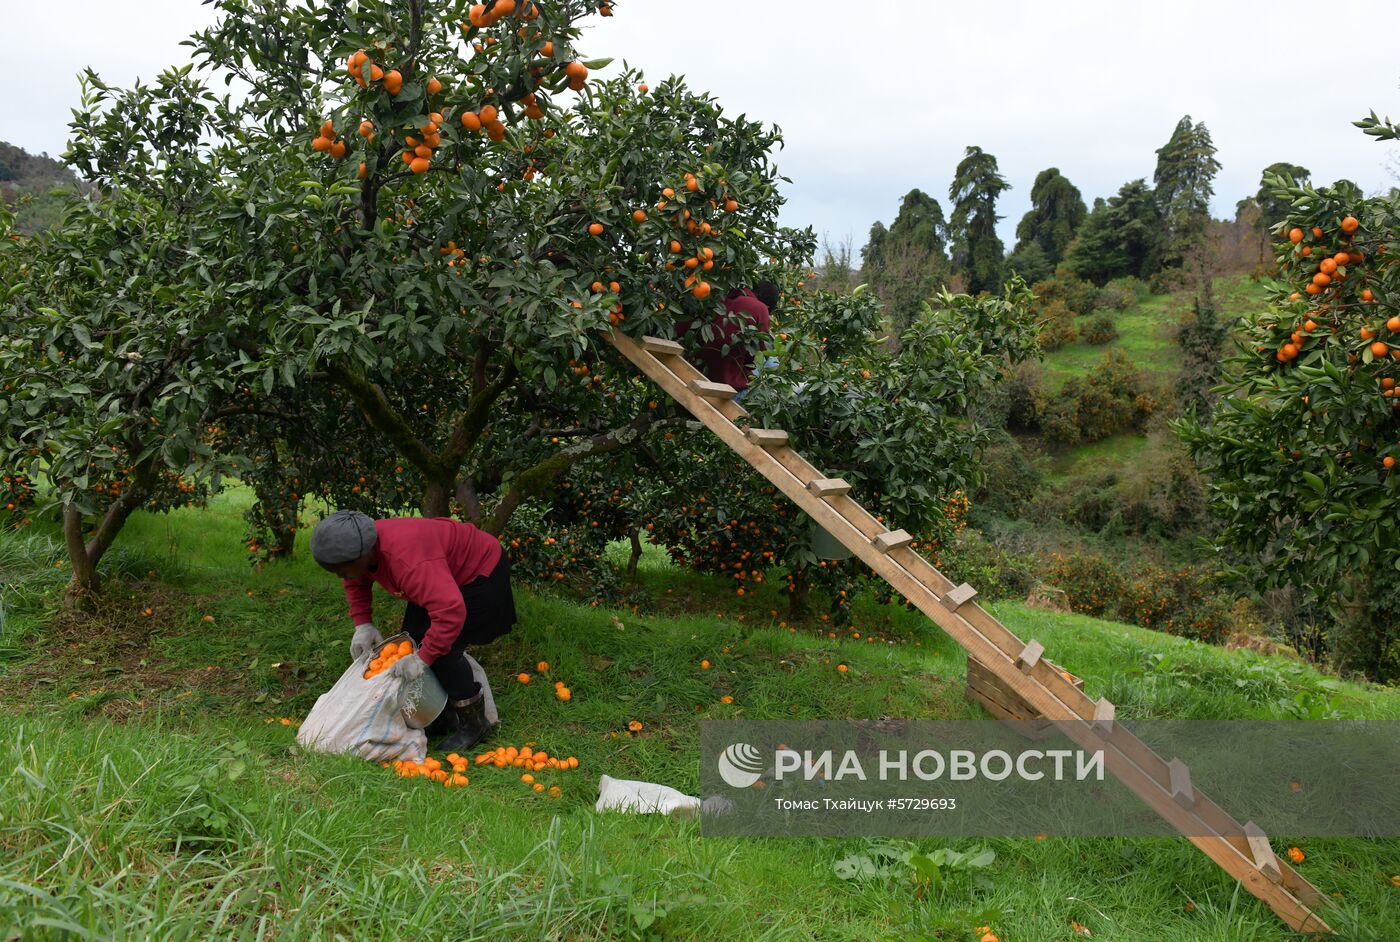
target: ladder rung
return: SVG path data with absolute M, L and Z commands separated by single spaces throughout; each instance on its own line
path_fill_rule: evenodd
M 1191 809 L 1195 803 L 1195 795 L 1188 767 L 1178 758 L 1173 758 L 1168 764 L 1171 797 L 1184 808 Z
M 832 497 L 845 495 L 850 492 L 850 484 L 841 479 L 831 478 L 819 478 L 808 482 L 808 489 L 818 497 Z
M 972 600 L 977 594 L 976 590 L 968 583 L 962 583 L 949 591 L 942 597 L 943 605 L 954 612 L 963 605 Z
M 676 356 L 682 356 L 684 352 L 682 345 L 675 341 L 657 337 L 649 336 L 642 338 L 641 343 L 643 349 L 655 355 Z
M 1267 836 L 1259 826 L 1251 820 L 1244 825 L 1244 832 L 1257 869 L 1273 882 L 1277 883 L 1281 881 L 1282 873 L 1278 861 Z
M 1105 698 L 1100 698 L 1095 704 L 1093 713 L 1092 726 L 1104 735 L 1111 733 L 1115 722 L 1115 705 Z
M 788 434 L 785 430 L 773 429 L 749 428 L 746 433 L 748 440 L 754 444 L 764 448 L 774 448 L 786 446 L 789 440 Z
M 733 399 L 737 394 L 737 390 L 728 384 L 712 382 L 705 380 L 692 380 L 688 385 L 691 391 L 703 397 L 716 399 L 727 400 Z
M 875 536 L 872 543 L 877 550 L 884 553 L 888 553 L 898 548 L 909 545 L 913 538 L 907 531 L 901 529 L 881 533 Z
M 1040 660 L 1044 652 L 1043 644 L 1031 639 L 1025 646 L 1016 661 L 1018 668 L 1024 673 L 1029 674 Z

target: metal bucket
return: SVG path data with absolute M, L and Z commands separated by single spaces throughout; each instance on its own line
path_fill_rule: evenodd
M 810 536 L 810 540 L 813 551 L 819 559 L 836 561 L 850 558 L 854 554 L 828 531 L 819 525 L 816 521 L 812 521 Z
M 447 693 L 430 668 L 424 670 L 419 679 L 405 684 L 403 688 L 403 701 L 402 712 L 407 726 L 423 730 L 441 714 L 447 704 Z M 387 647 L 408 640 L 416 653 L 418 646 L 407 633 L 400 633 L 387 639 L 373 657 L 377 657 Z

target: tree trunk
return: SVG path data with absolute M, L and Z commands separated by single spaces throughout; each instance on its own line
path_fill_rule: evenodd
M 640 527 L 633 525 L 628 532 L 631 544 L 631 554 L 626 567 L 626 576 L 628 581 L 635 584 L 636 580 L 638 564 L 642 555 L 642 547 L 640 539 Z
M 793 586 L 789 598 L 789 619 L 795 621 L 807 618 L 811 614 L 810 601 L 810 584 L 806 578 L 804 569 L 798 568 L 793 572 L 791 580 Z
M 451 508 L 450 502 L 454 489 L 454 482 L 430 482 L 425 485 L 421 508 L 423 517 L 449 517 Z
M 289 558 L 293 555 L 298 528 L 300 501 L 274 492 L 266 488 L 254 485 L 255 495 L 257 499 L 259 513 L 270 535 L 270 544 L 267 548 L 268 558 L 279 559 Z
M 100 589 L 100 578 L 94 561 L 90 559 L 83 538 L 83 516 L 71 503 L 65 505 L 63 511 L 63 532 L 72 574 L 65 596 L 64 604 L 68 609 L 90 610 Z
M 157 480 L 155 457 L 150 457 L 136 469 L 133 481 L 123 493 L 114 500 L 100 520 L 92 537 L 85 544 L 83 540 L 83 514 L 72 504 L 65 504 L 63 512 L 63 533 L 73 574 L 67 590 L 65 605 L 69 607 L 89 608 L 101 588 L 98 565 L 131 514 L 149 499 Z
M 468 521 L 474 525 L 480 526 L 481 520 L 481 504 L 477 495 L 475 479 L 471 475 L 456 486 L 456 498 Z

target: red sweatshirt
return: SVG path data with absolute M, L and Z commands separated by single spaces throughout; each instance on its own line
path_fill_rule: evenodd
M 460 587 L 483 575 L 488 575 L 500 561 L 502 549 L 498 540 L 470 524 L 446 518 L 402 518 L 376 519 L 378 568 L 361 580 L 343 580 L 352 620 L 356 625 L 372 621 L 372 586 L 375 581 L 392 595 L 427 609 L 431 624 L 417 653 L 429 665 L 450 649 L 462 630 L 467 614 Z
M 727 316 L 715 318 L 710 324 L 710 331 L 716 334 L 715 339 L 703 342 L 697 353 L 702 372 L 712 381 L 728 384 L 737 390 L 745 389 L 749 383 L 751 358 L 739 335 L 745 320 L 758 330 L 768 332 L 770 324 L 769 309 L 750 290 L 742 289 L 724 300 Z M 695 320 L 678 325 L 682 335 L 692 330 L 700 331 L 705 323 Z

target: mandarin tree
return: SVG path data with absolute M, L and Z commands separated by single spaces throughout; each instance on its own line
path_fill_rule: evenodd
M 604 342 L 603 330 L 667 333 L 675 319 L 707 313 L 731 286 L 750 282 L 761 258 L 808 258 L 812 236 L 778 228 L 779 179 L 767 153 L 781 141 L 776 129 L 725 116 L 716 102 L 671 79 L 645 91 L 634 72 L 600 83 L 589 75 L 607 60 L 585 60 L 577 48 L 580 20 L 596 8 L 578 0 L 426 4 L 419 0 L 273 5 L 221 0 L 216 25 L 192 38 L 199 95 L 176 110 L 202 129 L 198 154 L 214 177 L 195 201 L 208 244 L 197 279 L 221 289 L 220 315 L 230 352 L 216 369 L 232 369 L 259 425 L 234 422 L 218 434 L 251 453 L 260 494 L 316 494 L 371 511 L 446 514 L 456 507 L 497 533 L 524 500 L 548 493 L 571 463 L 631 446 L 650 430 L 657 416 L 643 405 L 652 395 Z M 156 100 L 137 116 L 95 107 L 76 116 L 74 154 L 105 193 L 120 190 L 131 176 L 161 179 L 164 167 L 137 160 L 118 117 L 150 122 L 168 103 Z M 294 506 L 289 497 L 254 514 L 252 544 L 283 546 Z
M 585 83 L 588 68 L 572 50 L 586 3 L 500 4 L 458 16 L 403 3 L 363 6 L 360 17 L 327 23 L 310 47 L 334 51 L 324 63 L 328 85 L 309 85 L 311 147 L 290 149 L 285 171 L 270 177 L 262 148 L 242 176 L 264 201 L 274 180 L 291 179 L 275 208 L 294 210 L 238 218 L 239 238 L 273 247 L 273 254 L 239 260 L 267 271 L 250 279 L 248 357 L 267 363 L 268 388 L 298 379 L 284 370 L 289 357 L 355 405 L 372 431 L 423 484 L 415 505 L 426 514 L 444 514 L 457 505 L 496 533 L 523 499 L 546 493 L 569 463 L 633 444 L 654 418 L 628 391 L 638 386 L 598 334 L 610 326 L 657 331 L 682 314 L 703 312 L 709 292 L 741 282 L 763 254 L 788 255 L 795 240 L 774 225 L 780 199 L 768 151 L 779 141 L 775 131 L 724 116 L 715 102 L 672 79 L 643 94 L 633 73 L 604 83 Z M 210 57 L 231 69 L 243 32 L 226 23 L 202 38 Z M 396 93 L 376 83 L 374 69 L 390 66 L 404 79 Z M 335 157 L 342 127 L 358 129 L 348 158 Z M 380 488 L 379 510 L 402 510 L 411 505 Z M 289 265 L 276 249 L 294 240 L 302 247 Z M 287 31 L 306 27 L 287 13 Z
M 221 317 L 222 289 L 209 262 L 224 249 L 206 226 L 202 202 L 217 176 L 200 151 L 204 132 L 203 91 L 185 69 L 164 72 L 155 83 L 114 95 L 92 75 L 84 82 L 84 115 L 103 101 L 110 107 L 94 123 L 102 128 L 111 147 L 69 155 L 80 166 L 89 159 L 120 174 L 121 182 L 90 198 L 68 195 L 62 225 L 14 246 L 16 276 L 0 305 L 0 374 L 5 377 L 0 403 L 0 463 L 8 477 L 42 485 L 37 512 L 54 511 L 61 519 L 72 572 L 69 601 L 82 601 L 99 587 L 97 566 L 130 515 L 138 509 L 167 510 L 200 497 L 207 477 L 238 465 L 237 455 L 218 460 L 204 430 L 209 419 L 228 404 L 240 373 Z
M 1290 206 L 1287 217 L 1272 226 L 1280 274 L 1270 309 L 1242 321 L 1238 353 L 1227 362 L 1221 396 L 1209 423 L 1191 417 L 1176 425 L 1198 465 L 1209 475 L 1212 506 L 1225 524 L 1220 543 L 1232 553 L 1232 572 L 1258 589 L 1290 586 L 1331 624 L 1331 653 L 1345 666 L 1392 679 L 1400 675 L 1399 594 L 1387 574 L 1400 569 L 1400 533 L 1393 524 L 1400 512 L 1400 399 L 1395 391 L 1400 375 L 1400 202 L 1394 195 L 1366 198 L 1351 186 L 1316 189 L 1274 176 L 1274 197 Z

